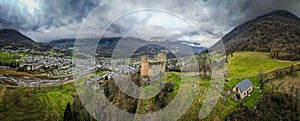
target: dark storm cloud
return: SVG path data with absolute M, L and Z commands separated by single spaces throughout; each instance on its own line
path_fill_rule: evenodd
M 52 27 L 59 27 L 70 23 L 77 22 L 81 22 L 82 18 L 86 17 L 89 12 L 99 5 L 99 1 L 95 0 L 51 0 L 53 1 L 45 0 L 40 0 L 36 1 L 32 0 L 34 3 L 35 1 L 37 5 L 32 12 L 28 10 L 29 6 L 25 3 L 22 3 L 18 0 L 4 0 L 0 2 L 0 10 L 1 14 L 0 18 L 1 22 L 7 26 L 15 27 L 19 28 L 23 30 L 35 30 L 39 27 L 44 26 L 47 28 Z M 32 3 L 27 3 L 30 4 Z
M 42 41 L 65 38 L 74 38 L 79 30 L 81 25 L 87 17 L 96 7 L 100 5 L 100 9 L 97 21 L 86 24 L 91 28 L 85 31 L 87 37 L 94 37 L 91 33 L 97 30 L 95 23 L 103 29 L 106 29 L 105 26 L 113 20 L 115 16 L 121 13 L 125 10 L 129 10 L 132 8 L 160 8 L 173 11 L 180 11 L 185 14 L 187 18 L 192 18 L 198 21 L 193 23 L 199 31 L 199 32 L 188 31 L 175 34 L 170 32 L 170 36 L 180 36 L 178 34 L 195 33 L 201 33 L 204 37 L 204 39 L 212 40 L 211 44 L 219 40 L 219 35 L 215 28 L 216 25 L 221 35 L 224 35 L 237 26 L 254 18 L 272 11 L 279 10 L 287 10 L 300 17 L 300 4 L 299 0 L 199 0 L 195 2 L 200 5 L 198 10 L 191 10 L 191 1 L 179 0 L 167 0 L 163 1 L 159 0 L 97 0 L 25 0 L 22 1 L 37 3 L 35 4 L 27 4 L 18 0 L 0 0 L 0 28 L 12 28 L 21 31 L 35 40 Z M 130 31 L 130 28 L 140 25 L 146 24 L 157 16 L 151 15 L 138 14 L 134 16 L 125 18 L 122 21 L 114 23 L 109 30 L 110 36 L 118 36 L 123 33 Z M 151 28 L 150 28 L 137 33 L 141 34 L 141 35 L 150 33 Z M 167 19 L 158 15 L 162 19 Z M 215 26 L 212 23 L 211 18 L 215 24 Z M 169 32 L 159 32 L 164 34 Z M 208 13 L 209 17 L 204 13 Z
M 52 1 L 46 0 L 25 0 L 22 2 L 19 0 L 0 0 L 0 16 L 1 28 L 9 28 L 16 29 L 30 35 L 33 39 L 41 40 L 46 38 L 50 39 L 61 38 L 59 37 L 54 37 L 58 35 L 45 35 L 47 31 L 55 30 L 56 28 L 59 30 L 64 30 L 68 31 L 67 29 L 62 29 L 61 27 L 69 28 L 69 32 L 70 31 L 75 31 L 71 29 L 79 29 L 75 26 L 71 27 L 70 25 L 78 24 L 81 23 L 84 18 L 96 7 L 102 2 L 98 0 L 50 0 Z M 67 33 L 66 37 L 70 36 L 67 31 L 62 33 Z M 39 37 L 44 33 L 45 37 Z M 30 33 L 38 33 L 36 34 L 32 34 Z
M 243 23 L 270 12 L 278 10 L 285 10 L 289 11 L 298 16 L 300 16 L 300 1 L 298 0 L 209 0 L 205 2 L 201 1 L 198 2 L 198 3 L 206 6 L 207 11 L 212 17 L 221 30 L 223 35 L 225 34 L 235 27 Z

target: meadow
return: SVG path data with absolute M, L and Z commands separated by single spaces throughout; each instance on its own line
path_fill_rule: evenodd
M 13 55 L 5 52 L 0 52 L 0 62 L 9 63 L 11 63 L 15 58 Z
M 228 67 L 229 71 L 228 75 L 227 73 L 227 78 L 242 78 L 249 77 L 253 76 L 258 75 L 259 71 L 264 72 L 270 71 L 277 68 L 289 66 L 293 64 L 297 63 L 297 61 L 287 61 L 272 59 L 269 54 L 270 53 L 258 52 L 235 52 L 233 55 L 233 57 L 229 57 L 230 63 Z

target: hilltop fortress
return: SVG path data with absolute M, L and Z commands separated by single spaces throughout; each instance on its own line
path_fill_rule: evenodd
M 148 60 L 148 56 L 144 55 L 142 56 L 141 61 L 141 77 L 144 81 L 145 79 L 149 81 L 151 81 L 148 79 L 155 77 L 156 77 L 163 73 L 164 71 L 165 73 L 166 67 L 166 60 L 167 62 L 166 52 L 159 52 L 158 54 L 157 61 L 151 61 L 151 62 Z

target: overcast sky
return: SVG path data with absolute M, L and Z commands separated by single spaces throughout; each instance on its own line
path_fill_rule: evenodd
M 82 37 L 92 38 L 98 35 L 97 32 L 102 32 L 106 29 L 107 25 L 110 25 L 105 35 L 110 37 L 117 36 L 134 36 L 145 39 L 160 40 L 181 40 L 196 41 L 200 39 L 207 41 L 209 46 L 220 39 L 220 37 L 231 31 L 235 27 L 258 16 L 277 10 L 287 10 L 300 17 L 300 0 L 199 0 L 195 1 L 185 0 L 0 0 L 0 29 L 6 28 L 16 29 L 36 41 L 43 42 L 59 39 L 68 38 L 75 38 L 81 27 L 84 26 L 85 29 L 81 31 Z M 143 10 L 143 8 L 159 9 L 159 11 L 148 10 Z M 87 18 L 93 15 L 93 21 Z M 137 8 L 141 11 L 135 11 Z M 129 13 L 134 10 L 135 12 Z

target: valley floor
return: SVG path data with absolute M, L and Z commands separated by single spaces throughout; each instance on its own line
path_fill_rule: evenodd
M 265 84 L 264 89 L 260 89 L 260 83 L 258 75 L 258 69 L 262 69 L 263 73 L 279 67 L 287 66 L 298 62 L 286 61 L 281 61 L 270 59 L 269 60 L 266 53 L 239 52 L 234 54 L 234 57 L 230 58 L 229 71 L 228 77 L 232 78 L 229 82 L 225 82 L 224 87 L 221 93 L 222 93 L 217 103 L 210 114 L 202 120 L 225 120 L 227 116 L 237 110 L 241 103 L 245 105 L 248 109 L 253 110 L 259 101 L 263 98 L 265 93 L 273 91 L 280 93 L 290 94 L 291 85 L 294 88 L 293 93 L 300 85 L 300 72 L 296 72 L 292 74 L 270 81 Z M 9 120 L 62 120 L 67 103 L 72 103 L 73 100 L 72 95 L 76 95 L 76 90 L 73 83 L 47 87 L 20 87 L 0 86 L 0 119 Z M 147 100 L 139 100 L 136 112 L 140 114 L 143 114 L 158 110 L 157 105 L 164 107 L 169 104 L 177 95 L 180 88 L 185 87 L 195 88 L 194 83 L 186 83 L 182 81 L 182 73 L 174 72 L 166 72 L 164 82 L 173 83 L 175 88 L 163 98 L 164 103 L 157 103 L 162 100 L 153 97 Z M 210 78 L 200 78 L 194 74 L 190 73 L 185 77 L 183 77 L 184 81 L 190 82 L 198 81 L 198 87 L 193 90 L 197 95 L 187 110 L 180 119 L 181 121 L 190 120 L 198 120 L 199 112 L 208 93 L 208 89 L 211 83 Z M 232 99 L 233 94 L 231 91 L 234 86 L 239 82 L 246 78 L 249 78 L 254 85 L 254 89 L 249 96 L 242 100 L 236 101 Z M 98 75 L 102 75 L 105 72 L 99 72 Z M 252 57 L 257 54 L 259 56 Z M 146 87 L 150 89 L 153 87 Z

